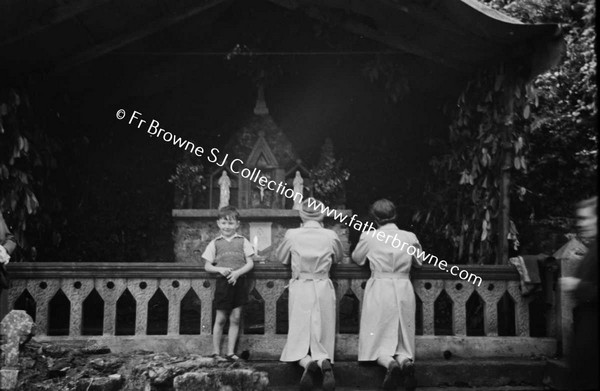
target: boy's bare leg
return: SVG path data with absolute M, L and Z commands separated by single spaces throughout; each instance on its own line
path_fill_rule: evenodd
M 216 313 L 216 317 L 213 329 L 213 354 L 220 355 L 220 348 L 223 330 L 223 328 L 227 318 L 227 311 L 223 310 L 218 310 L 217 308 Z
M 228 343 L 228 350 L 227 354 L 231 355 L 235 354 L 235 348 L 238 337 L 239 331 L 240 320 L 242 307 L 234 308 L 229 316 L 229 320 Z

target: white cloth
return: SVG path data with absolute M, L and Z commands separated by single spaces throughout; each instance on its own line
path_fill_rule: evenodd
M 413 233 L 401 230 L 394 224 L 386 224 L 378 229 L 374 236 L 371 232 L 364 232 L 352 254 L 353 261 L 362 266 L 369 259 L 371 271 L 379 276 L 370 278 L 366 284 L 362 307 L 359 337 L 358 361 L 373 361 L 382 356 L 393 356 L 397 355 L 402 359 L 408 358 L 414 360 L 415 344 L 415 317 L 416 305 L 414 292 L 411 282 L 406 276 L 410 271 L 412 263 L 420 267 L 422 261 L 407 253 L 408 245 L 421 249 L 418 240 Z M 393 248 L 392 242 L 386 243 L 376 238 L 378 231 L 384 232 L 386 237 L 395 235 L 403 243 L 407 243 L 403 248 Z M 385 276 L 389 273 L 402 276 L 404 278 L 389 278 Z
M 10 255 L 7 252 L 5 248 L 1 245 L 0 246 L 0 264 L 5 264 L 9 263 L 10 259 Z
M 285 264 L 291 264 L 292 272 L 292 279 L 289 285 L 289 323 L 287 340 L 280 359 L 281 361 L 292 362 L 302 359 L 310 352 L 313 360 L 330 359 L 333 363 L 334 355 L 336 314 L 335 308 L 336 304 L 335 292 L 332 281 L 328 278 L 323 280 L 318 274 L 328 273 L 332 263 L 341 261 L 343 254 L 342 244 L 334 231 L 323 228 L 317 221 L 307 221 L 302 228 L 289 229 L 276 251 L 276 257 Z M 309 279 L 311 275 L 303 273 L 317 274 L 314 279 Z

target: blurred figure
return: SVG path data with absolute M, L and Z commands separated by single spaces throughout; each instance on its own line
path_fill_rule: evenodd
M 571 388 L 577 390 L 597 390 L 599 385 L 598 378 L 598 314 L 597 310 L 598 300 L 597 284 L 598 276 L 597 231 L 597 196 L 579 203 L 577 212 L 580 234 L 584 240 L 588 241 L 589 249 L 573 277 L 565 277 L 561 279 L 561 288 L 566 292 L 572 292 L 575 300 L 575 306 L 573 312 L 573 340 L 569 356 Z
M 8 275 L 5 266 L 10 260 L 10 255 L 13 253 L 17 246 L 16 241 L 4 219 L 2 212 L 0 210 L 0 321 L 7 312 L 7 297 L 6 293 L 2 294 L 8 287 Z

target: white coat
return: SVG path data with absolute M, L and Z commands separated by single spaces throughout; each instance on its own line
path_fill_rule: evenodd
M 416 305 L 414 291 L 408 276 L 413 263 L 420 266 L 422 261 L 411 255 L 407 251 L 409 244 L 420 250 L 419 242 L 413 233 L 401 230 L 394 224 L 386 224 L 378 229 L 376 233 L 364 232 L 352 254 L 353 261 L 362 266 L 368 259 L 373 276 L 367 281 L 362 306 L 359 338 L 358 361 L 373 361 L 382 356 L 393 356 L 398 355 L 401 360 L 406 358 L 414 360 L 415 344 L 415 317 Z M 395 237 L 402 243 L 407 243 L 404 247 L 398 242 L 393 243 L 400 248 L 393 247 L 391 240 L 386 241 L 377 238 L 377 232 L 382 232 L 386 235 L 379 238 Z
M 343 254 L 342 244 L 334 231 L 324 228 L 317 221 L 307 221 L 301 228 L 289 229 L 276 251 L 276 257 L 285 264 L 291 264 L 292 272 L 292 278 L 289 285 L 289 324 L 287 340 L 280 359 L 281 361 L 292 362 L 300 360 L 310 353 L 313 360 L 330 359 L 333 363 L 335 342 L 336 306 L 335 292 L 332 282 L 327 275 L 332 263 L 341 261 Z

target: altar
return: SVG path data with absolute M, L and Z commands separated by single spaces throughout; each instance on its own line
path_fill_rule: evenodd
M 223 202 L 221 195 L 224 186 L 227 193 L 227 203 L 239 209 L 241 222 L 239 232 L 251 242 L 258 251 L 256 263 L 280 263 L 271 255 L 288 229 L 299 227 L 301 222 L 298 211 L 294 207 L 294 198 L 287 197 L 235 172 L 226 165 L 221 166 L 215 165 L 209 167 L 208 186 L 208 200 L 207 207 L 203 209 L 173 209 L 172 214 L 174 221 L 174 252 L 176 262 L 200 262 L 203 267 L 201 255 L 209 242 L 220 233 L 216 223 L 219 208 Z M 288 188 L 300 191 L 305 198 L 313 195 L 310 170 L 305 167 L 282 130 L 274 122 L 264 101 L 262 92 L 260 89 L 253 117 L 233 137 L 224 149 L 234 158 L 242 160 L 246 168 L 260 170 L 261 175 L 272 181 L 284 183 Z M 344 263 L 350 263 L 349 252 L 348 226 L 332 218 L 325 217 L 324 226 L 334 230 L 338 235 L 344 247 Z M 351 209 L 337 208 L 344 214 L 352 215 Z M 332 208 L 340 205 L 326 205 Z

